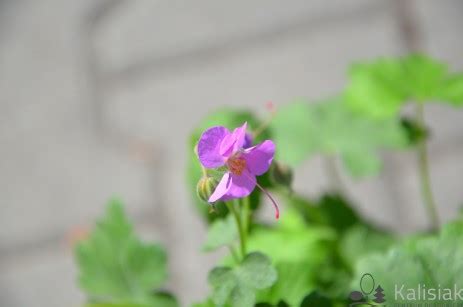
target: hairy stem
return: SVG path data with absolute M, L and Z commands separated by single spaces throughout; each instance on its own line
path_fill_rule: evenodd
M 431 221 L 433 230 L 437 230 L 439 227 L 439 219 L 437 209 L 432 190 L 430 176 L 428 157 L 427 143 L 426 139 L 421 139 L 417 145 L 418 167 L 421 185 L 421 191 L 424 204 L 429 217 Z M 416 110 L 416 118 L 419 124 L 424 127 L 425 123 L 424 116 L 424 105 L 418 102 Z
M 247 241 L 247 236 L 249 232 L 251 223 L 251 217 L 250 198 L 248 197 L 246 197 L 241 200 L 242 210 L 243 227 L 244 229 L 245 241 Z
M 239 200 L 235 200 L 232 202 L 228 202 L 226 203 L 229 210 L 234 216 L 237 226 L 239 234 L 240 242 L 240 249 L 242 257 L 243 259 L 246 255 L 246 234 L 243 225 L 240 213 L 236 210 L 235 205 L 236 204 L 239 208 L 240 204 Z

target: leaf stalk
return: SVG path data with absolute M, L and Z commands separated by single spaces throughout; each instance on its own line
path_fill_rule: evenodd
M 427 142 L 425 137 L 418 142 L 417 147 L 418 169 L 420 179 L 421 191 L 422 196 L 426 211 L 431 222 L 433 231 L 438 231 L 440 223 L 436 204 L 432 190 L 430 175 Z M 419 124 L 424 127 L 425 126 L 424 111 L 424 104 L 419 102 L 418 101 L 416 109 L 416 118 Z

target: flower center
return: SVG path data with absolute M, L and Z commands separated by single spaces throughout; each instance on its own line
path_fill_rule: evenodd
M 228 159 L 227 164 L 229 169 L 231 173 L 238 175 L 241 175 L 243 171 L 246 167 L 246 161 L 244 158 L 237 156 L 236 157 L 232 157 Z

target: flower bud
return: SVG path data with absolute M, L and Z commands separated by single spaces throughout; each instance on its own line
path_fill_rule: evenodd
M 211 195 L 212 195 L 216 188 L 219 183 L 219 180 L 213 177 L 209 176 L 206 176 L 201 178 L 198 182 L 197 187 L 197 194 L 200 199 L 206 202 L 208 202 L 209 199 Z
M 293 180 L 293 173 L 292 169 L 288 166 L 277 161 L 274 161 L 271 166 L 270 169 L 269 173 L 271 182 L 277 185 L 284 186 L 290 188 Z

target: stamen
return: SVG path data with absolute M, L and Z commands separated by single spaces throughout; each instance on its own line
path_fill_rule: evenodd
M 273 102 L 272 101 L 268 101 L 266 104 L 266 107 L 268 111 L 272 114 L 276 112 L 276 108 Z
M 241 175 L 243 171 L 246 167 L 246 161 L 244 158 L 237 156 L 239 157 L 233 157 L 228 160 L 227 164 L 229 168 L 229 169 L 232 173 L 237 175 Z
M 280 217 L 280 210 L 278 207 L 277 203 L 270 193 L 270 192 L 265 189 L 258 183 L 256 177 L 252 178 L 247 172 L 243 172 L 243 171 L 246 166 L 246 160 L 242 159 L 243 163 L 245 164 L 238 164 L 243 168 L 239 168 L 239 175 L 234 167 L 237 165 L 234 163 L 238 162 L 235 160 L 240 160 L 240 158 L 237 159 L 233 159 L 231 162 L 229 159 L 229 167 L 231 172 L 241 176 L 241 172 L 242 173 L 252 181 L 256 181 L 256 186 L 269 198 L 272 203 L 274 208 L 275 208 L 275 218 L 278 220 Z
M 279 219 L 280 214 L 279 212 L 279 208 L 276 202 L 273 198 L 270 193 L 259 184 L 256 181 L 256 186 L 263 192 L 264 192 L 271 201 L 275 209 L 275 218 L 278 219 Z

